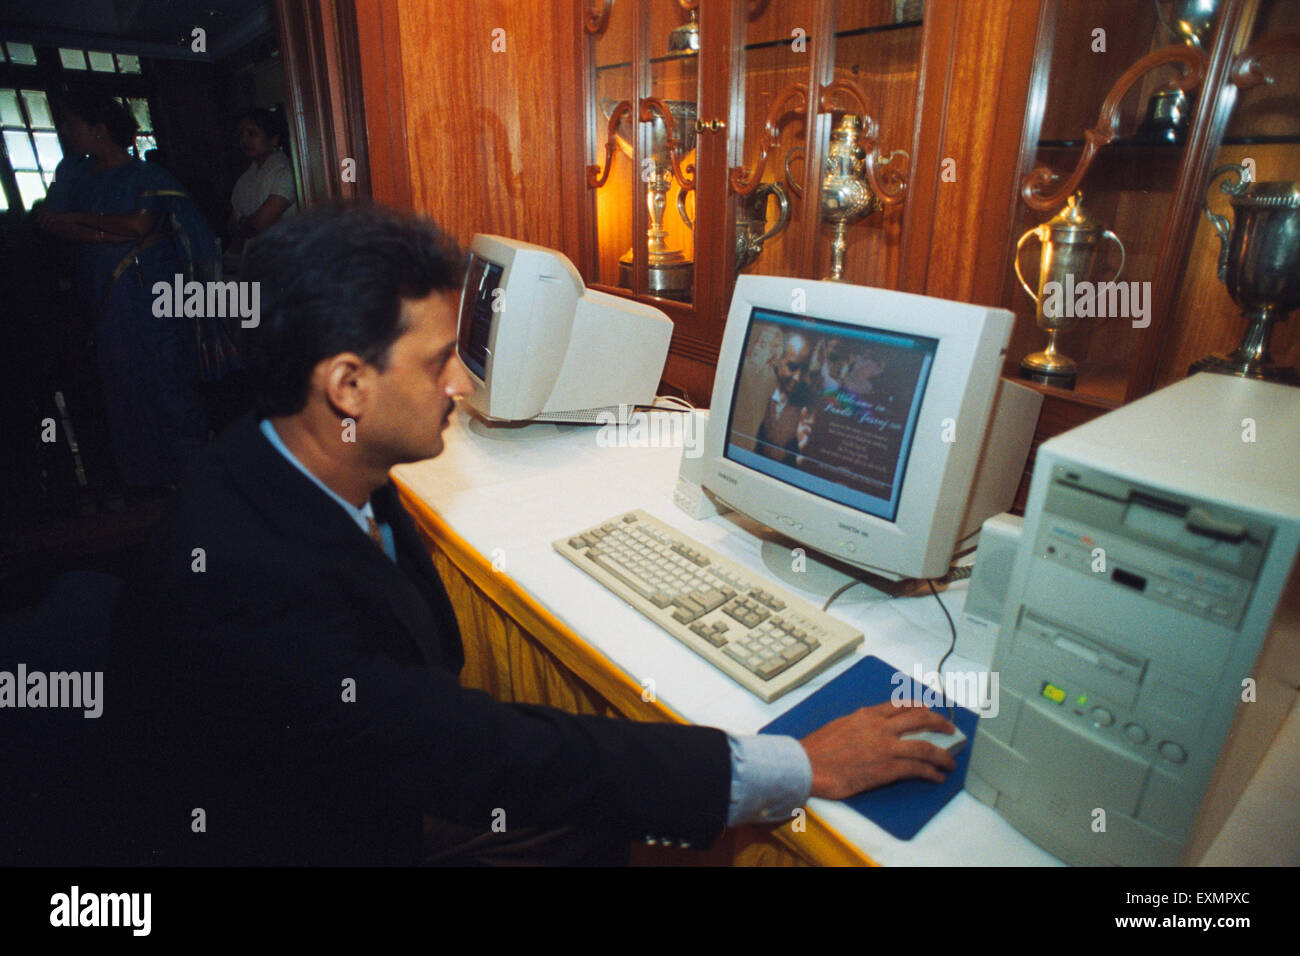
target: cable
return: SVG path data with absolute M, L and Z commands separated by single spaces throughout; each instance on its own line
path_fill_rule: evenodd
M 688 401 L 677 396 L 665 395 L 663 396 L 657 395 L 652 403 L 650 407 L 659 409 L 692 412 L 696 410 L 695 406 Z
M 823 606 L 822 610 L 826 611 L 834 600 L 846 591 L 859 584 L 864 583 L 862 580 L 853 580 L 843 585 L 830 595 Z
M 943 667 L 947 659 L 954 652 L 957 634 L 954 622 L 946 607 L 940 598 L 933 580 L 926 580 L 931 592 L 944 614 L 950 627 L 951 639 L 949 646 L 939 663 L 937 670 L 941 687 L 943 686 Z M 955 710 L 953 702 L 948 699 L 949 721 L 955 723 Z M 944 696 L 947 700 L 949 696 L 944 692 Z
M 971 577 L 973 570 L 973 565 L 953 565 L 942 580 L 946 584 L 954 581 L 967 579 Z

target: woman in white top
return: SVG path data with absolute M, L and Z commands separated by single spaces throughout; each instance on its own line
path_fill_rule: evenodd
M 296 192 L 291 161 L 280 148 L 286 137 L 281 119 L 277 114 L 265 109 L 251 109 L 242 113 L 237 127 L 242 150 L 253 162 L 237 181 L 232 194 L 232 212 L 230 222 L 232 238 L 238 243 L 259 235 L 284 216 L 293 216 L 297 211 Z

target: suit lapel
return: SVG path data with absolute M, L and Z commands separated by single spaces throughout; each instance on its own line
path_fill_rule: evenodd
M 391 480 L 373 494 L 371 500 L 377 518 L 392 528 L 398 565 L 421 592 L 424 604 L 431 610 L 437 623 L 437 632 L 441 639 L 439 659 L 456 674 L 464 664 L 463 648 L 453 606 L 408 513 L 400 504 L 395 487 Z
M 451 604 L 405 510 L 393 505 L 395 491 L 390 481 L 371 497 L 378 518 L 392 526 L 399 563 L 395 565 L 338 505 L 271 446 L 259 429 L 256 417 L 249 415 L 228 429 L 218 444 L 230 477 L 263 516 L 266 521 L 306 547 L 329 554 L 368 582 L 374 593 L 382 593 L 386 603 L 429 665 L 458 671 L 464 660 Z M 442 637 L 435 642 L 434 630 Z

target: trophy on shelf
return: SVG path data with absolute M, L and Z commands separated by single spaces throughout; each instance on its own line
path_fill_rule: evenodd
M 647 99 L 641 102 L 650 106 L 651 138 L 650 164 L 646 174 L 646 199 L 650 221 L 647 236 L 648 263 L 647 290 L 650 294 L 681 301 L 689 301 L 693 282 L 693 263 L 681 250 L 671 249 L 666 242 L 668 234 L 663 225 L 668 193 L 675 176 L 677 161 L 695 148 L 696 103 L 686 101 L 660 101 Z M 628 114 L 624 114 L 616 131 L 618 147 L 630 159 L 634 159 L 633 136 Z M 619 260 L 619 285 L 632 289 L 633 250 L 629 249 Z M 607 119 L 614 115 L 618 103 L 612 100 L 603 100 L 601 107 Z M 671 138 L 664 114 L 655 103 L 661 103 L 671 117 L 672 129 Z
M 1300 386 L 1300 371 L 1274 363 L 1269 349 L 1272 327 L 1300 305 L 1300 181 L 1251 182 L 1247 168 L 1230 164 L 1215 169 L 1210 183 L 1224 173 L 1235 174 L 1235 182 L 1224 181 L 1219 189 L 1230 196 L 1235 218 L 1230 226 L 1227 217 L 1213 213 L 1207 200 L 1204 211 L 1217 232 L 1221 245 L 1217 274 L 1249 323 L 1239 346 L 1227 355 L 1210 355 L 1194 363 L 1188 373 L 1210 371 Z
M 750 195 L 741 195 L 738 201 L 735 228 L 735 268 L 737 273 L 755 261 L 761 253 L 766 241 L 781 232 L 788 224 L 790 213 L 790 205 L 787 193 L 780 184 L 772 182 L 761 182 Z M 686 206 L 687 190 L 680 190 L 677 201 L 678 211 L 686 225 L 693 229 L 694 225 Z M 769 230 L 766 222 L 768 197 L 775 197 L 778 204 L 778 218 L 774 226 Z
M 1118 279 L 1125 261 L 1125 247 L 1115 234 L 1090 217 L 1082 208 L 1082 193 L 1076 192 L 1058 214 L 1046 223 L 1025 232 L 1017 242 L 1015 270 L 1022 286 L 1036 304 L 1037 325 L 1049 334 L 1046 349 L 1026 356 L 1020 366 L 1021 378 L 1072 390 L 1077 380 L 1077 363 L 1057 350 L 1057 336 L 1072 329 L 1076 323 L 1073 301 L 1075 285 L 1087 281 L 1095 263 L 1098 249 L 1103 239 L 1114 241 L 1120 250 L 1120 264 L 1109 281 Z M 1020 252 L 1030 237 L 1037 238 L 1041 245 L 1038 283 L 1036 291 L 1027 284 L 1020 267 Z
M 688 10 L 689 16 L 686 22 L 670 31 L 668 46 L 669 55 L 682 56 L 698 55 L 700 47 L 700 35 L 697 10 L 693 7 Z
M 1159 0 L 1155 0 L 1157 14 L 1164 26 L 1177 38 L 1192 48 L 1204 50 L 1208 42 L 1222 0 Z M 1166 14 L 1166 5 L 1169 9 L 1170 16 Z
M 858 143 L 863 127 L 862 117 L 846 112 L 832 133 L 825 161 L 820 196 L 821 217 L 832 224 L 831 271 L 823 278 L 834 281 L 843 281 L 844 256 L 847 249 L 847 232 L 851 224 L 876 212 L 883 205 L 868 184 L 865 167 L 866 154 Z
M 1175 86 L 1166 86 L 1153 94 L 1148 104 L 1144 118 L 1135 134 L 1135 140 L 1145 143 L 1179 145 L 1184 141 L 1191 111 L 1190 102 L 1186 93 Z M 1155 0 L 1156 13 L 1164 26 L 1174 37 L 1193 49 L 1205 51 L 1222 0 Z

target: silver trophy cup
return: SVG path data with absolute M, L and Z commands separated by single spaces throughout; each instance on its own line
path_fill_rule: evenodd
M 1274 363 L 1270 350 L 1272 327 L 1300 305 L 1300 181 L 1251 182 L 1244 167 L 1229 164 L 1215 169 L 1210 182 L 1227 173 L 1235 179 L 1221 183 L 1221 191 L 1231 196 L 1234 218 L 1230 225 L 1228 218 L 1210 211 L 1208 200 L 1204 209 L 1222 243 L 1217 273 L 1249 324 L 1240 344 L 1228 355 L 1210 355 L 1193 364 L 1189 372 L 1208 371 L 1300 385 L 1300 371 Z

